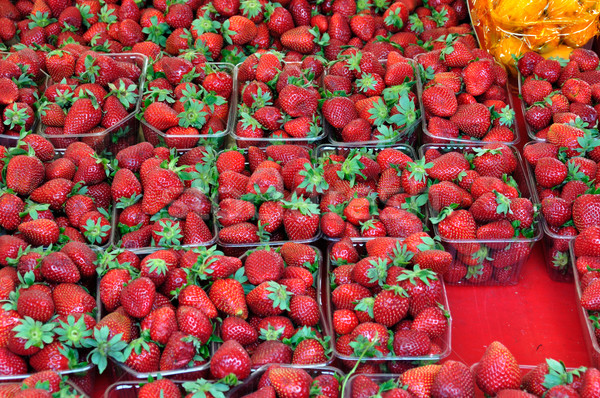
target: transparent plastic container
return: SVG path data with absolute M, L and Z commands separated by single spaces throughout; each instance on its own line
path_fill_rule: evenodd
M 435 355 L 413 356 L 415 357 L 389 355 L 382 357 L 364 357 L 362 361 L 370 362 L 413 361 L 419 361 L 436 362 L 450 355 L 451 351 L 452 316 L 449 316 L 447 329 L 444 335 L 438 338 L 432 339 L 432 343 L 438 344 L 442 351 Z M 326 267 L 324 267 L 324 273 L 321 277 L 322 282 L 321 289 L 321 298 L 324 310 L 323 311 L 328 321 L 327 331 L 329 330 L 331 341 L 335 342 L 337 337 L 333 327 L 333 314 L 334 310 L 331 298 L 332 292 L 330 281 L 330 275 L 334 268 L 330 258 L 331 247 L 335 243 L 331 243 L 327 251 L 327 256 Z M 450 310 L 444 281 L 440 277 L 440 281 L 442 288 L 442 295 L 440 304 L 442 304 L 445 310 L 450 314 Z M 338 352 L 333 343 L 333 351 L 336 358 L 342 360 L 358 360 L 358 356 L 347 356 Z M 363 242 L 353 242 L 353 245 L 359 253 L 366 253 L 366 244 Z
M 261 378 L 270 366 L 271 365 L 265 365 L 251 374 L 252 375 L 240 384 L 229 391 L 226 398 L 241 398 L 256 391 Z M 342 371 L 334 367 L 315 367 L 307 366 L 302 368 L 314 378 L 320 375 L 333 375 L 342 379 L 344 375 Z M 291 367 L 288 365 L 278 365 L 282 367 Z M 106 398 L 117 398 L 112 396 Z
M 242 90 L 246 82 L 245 81 L 241 81 L 237 73 L 240 63 L 236 67 L 236 71 L 235 80 L 236 84 L 235 95 L 232 102 L 232 105 L 235 110 L 235 118 L 230 131 L 230 135 L 235 141 L 235 145 L 240 148 L 246 148 L 252 146 L 264 147 L 271 145 L 292 144 L 304 146 L 314 147 L 327 136 L 327 132 L 323 125 L 323 117 L 321 111 L 317 111 L 317 115 L 321 121 L 321 133 L 314 137 L 297 138 L 293 137 L 285 138 L 270 138 L 266 137 L 260 138 L 255 138 L 241 137 L 236 134 L 236 128 L 238 116 L 237 108 L 240 101 Z M 284 60 L 283 65 L 296 65 L 300 66 L 301 62 L 285 62 Z M 322 85 L 322 75 L 316 82 L 316 86 L 320 88 Z M 268 131 L 266 135 L 270 135 Z
M 319 241 L 323 236 L 322 232 L 319 225 L 317 232 L 313 238 L 301 240 L 284 240 L 248 243 L 232 244 L 221 241 L 218 236 L 223 228 L 219 222 L 218 224 L 217 214 L 219 210 L 218 204 L 220 201 L 219 199 L 216 205 L 213 205 L 213 217 L 216 230 L 216 235 L 218 244 L 226 255 L 236 256 L 240 256 L 250 249 L 265 245 L 281 245 L 286 242 L 289 241 L 297 243 L 310 244 Z M 314 162 L 311 149 L 305 145 L 296 145 L 301 147 L 302 147 L 308 151 L 311 162 Z M 247 148 L 239 148 L 246 158 L 247 153 Z M 247 169 L 249 169 L 249 163 L 247 158 L 245 164 Z M 312 199 L 313 203 L 318 203 L 318 198 Z M 286 143 L 288 145 L 294 145 L 296 144 Z M 216 197 L 218 198 L 218 191 Z M 223 152 L 222 150 L 219 155 Z
M 179 369 L 167 371 L 143 372 L 139 372 L 131 368 L 124 363 L 115 360 L 111 357 L 109 362 L 115 366 L 108 366 L 106 370 L 111 378 L 111 380 L 124 380 L 147 381 L 150 376 L 155 379 L 160 375 L 165 378 L 170 378 L 180 380 L 194 380 L 201 377 L 206 377 L 210 366 L 210 355 L 206 363 L 200 366 Z M 96 294 L 97 308 L 97 317 L 98 321 L 108 314 L 102 303 L 100 296 L 100 282 L 102 278 L 100 276 L 98 279 Z M 152 253 L 165 248 L 157 247 L 158 248 L 140 249 L 127 249 L 137 255 L 140 260 Z M 211 356 L 216 351 L 216 347 L 215 343 L 210 343 L 209 350 Z
M 427 82 L 423 82 L 419 78 L 417 88 L 422 118 L 422 122 L 421 127 L 422 129 L 421 144 L 468 144 L 491 143 L 489 142 L 475 139 L 463 138 L 446 138 L 433 135 L 428 129 L 428 121 L 422 99 L 424 88 Z M 515 137 L 513 141 L 505 141 L 501 142 L 510 145 L 516 145 L 520 140 L 520 136 L 516 117 L 512 129 Z M 505 87 L 507 95 L 507 105 L 513 110 L 515 110 L 513 98 L 508 81 Z M 417 63 L 419 58 L 419 54 L 416 57 Z
M 574 254 L 574 239 L 569 244 L 569 252 L 572 271 L 574 279 L 577 303 L 577 311 L 579 315 L 582 327 L 584 333 L 585 341 L 588 353 L 592 366 L 596 368 L 600 367 L 600 345 L 596 337 L 593 325 L 589 318 L 588 311 L 580 305 L 582 293 L 579 274 L 576 267 L 576 258 Z
M 119 217 L 122 210 L 117 208 L 116 206 L 113 206 L 111 226 L 111 235 L 108 243 L 116 247 L 120 247 L 118 244 L 122 237 L 121 233 L 119 229 Z M 213 237 L 210 241 L 197 244 L 187 245 L 180 245 L 180 247 L 185 248 L 191 248 L 205 246 L 210 246 L 214 245 L 217 241 L 217 225 L 215 216 L 212 214 L 203 219 L 211 230 L 213 234 Z M 149 247 L 130 249 L 128 250 L 135 250 L 154 249 L 158 247 L 149 246 Z
M 320 320 L 318 326 L 320 326 L 322 335 L 324 337 L 331 335 L 330 326 L 327 317 L 325 316 L 324 309 L 323 300 L 321 292 L 322 284 L 321 280 L 323 277 L 323 255 L 320 249 L 315 246 L 309 245 L 317 253 L 318 264 L 314 276 L 315 278 L 313 287 L 316 289 L 317 301 L 320 312 Z M 330 353 L 327 362 L 308 365 L 303 365 L 287 364 L 286 366 L 297 368 L 316 367 L 331 366 L 335 359 L 333 353 Z M 240 256 L 239 257 L 244 265 L 246 258 L 253 249 L 250 249 Z M 276 244 L 268 244 L 268 247 L 275 248 L 281 247 L 282 243 Z M 221 343 L 214 343 L 214 350 L 221 346 Z M 333 342 L 330 341 L 330 346 L 333 347 Z M 259 368 L 257 367 L 253 367 L 253 371 Z
M 408 126 L 400 132 L 396 139 L 362 141 L 354 142 L 344 142 L 334 127 L 330 125 L 324 117 L 323 124 L 324 129 L 327 133 L 330 144 L 349 147 L 366 147 L 364 146 L 385 147 L 394 146 L 400 144 L 405 144 L 411 147 L 416 147 L 421 121 L 423 117 L 423 111 L 421 108 L 421 115 L 415 122 Z M 421 86 L 420 74 L 415 61 L 411 59 L 407 59 L 413 68 L 415 77 L 415 83 L 412 89 L 413 93 L 417 94 L 418 87 Z M 327 68 L 323 76 L 328 76 L 329 68 Z M 387 62 L 383 61 L 384 65 Z M 418 104 L 414 106 L 417 108 Z
M 573 278 L 572 268 L 570 263 L 571 259 L 568 252 L 568 248 L 571 241 L 575 239 L 575 236 L 561 236 L 551 231 L 543 215 L 540 210 L 540 222 L 544 232 L 543 243 L 544 254 L 546 270 L 550 278 L 555 281 L 562 282 L 571 282 Z M 535 199 L 535 203 L 539 204 L 541 211 L 541 205 L 536 188 L 536 181 L 533 167 L 525 160 L 523 163 L 526 167 L 532 187 L 531 194 Z M 525 144 L 524 148 L 535 143 L 536 142 L 530 142 Z
M 339 145 L 323 144 L 316 149 L 316 159 L 319 159 L 325 156 L 338 155 L 347 156 L 350 151 L 357 148 L 356 146 L 343 144 Z M 416 153 L 412 146 L 405 144 L 394 144 L 390 146 L 385 146 L 369 144 L 367 145 L 363 145 L 360 147 L 370 150 L 376 155 L 384 149 L 388 149 L 389 148 L 398 150 L 415 160 L 417 159 Z M 374 239 L 374 237 L 351 237 L 352 242 L 365 242 Z M 423 206 L 421 210 L 424 216 L 423 220 L 424 225 L 428 219 L 427 211 L 427 207 Z M 323 233 L 323 238 L 328 241 L 339 241 L 341 238 L 332 238 Z M 380 204 L 382 210 L 385 206 L 384 204 Z
M 229 109 L 227 122 L 224 130 L 213 134 L 205 135 L 169 135 L 165 132 L 161 131 L 150 125 L 142 118 L 140 123 L 144 139 L 149 142 L 154 146 L 165 146 L 170 147 L 167 140 L 174 140 L 178 139 L 189 140 L 197 139 L 197 142 L 191 147 L 200 146 L 210 146 L 218 150 L 224 146 L 228 133 L 235 129 L 236 117 L 237 70 L 233 64 L 227 63 L 214 63 L 210 62 L 206 64 L 219 71 L 226 72 L 232 77 L 233 82 L 231 98 L 229 100 Z M 178 149 L 188 149 L 187 148 L 176 148 Z
M 488 251 L 486 257 L 490 258 L 494 267 L 493 275 L 484 282 L 472 283 L 464 278 L 455 284 L 476 286 L 493 285 L 514 285 L 518 283 L 522 267 L 526 263 L 534 244 L 542 238 L 543 231 L 537 215 L 534 219 L 534 236 L 530 238 L 516 238 L 504 240 L 457 240 L 447 239 L 440 236 L 437 225 L 433 226 L 435 234 L 440 240 L 445 249 L 456 259 L 458 255 L 458 250 L 473 251 L 475 247 Z M 517 184 L 521 197 L 528 198 L 534 205 L 538 204 L 534 186 L 531 181 L 520 153 L 515 147 L 509 146 L 517 160 L 517 168 L 512 176 Z M 418 153 L 422 157 L 428 149 L 437 149 L 444 153 L 453 151 L 466 152 L 484 145 L 443 145 L 429 144 L 421 146 Z M 430 217 L 438 215 L 428 204 Z M 495 267 L 493 261 L 499 255 L 502 261 Z M 510 267 L 499 279 L 499 270 Z M 504 245 L 504 248 L 495 248 L 499 245 Z
M 119 140 L 124 140 L 131 145 L 136 144 L 139 126 L 136 116 L 140 110 L 141 99 L 145 84 L 147 66 L 148 62 L 147 56 L 137 53 L 116 53 L 114 54 L 102 54 L 121 62 L 127 62 L 135 64 L 140 68 L 141 72 L 139 80 L 137 84 L 139 94 L 138 99 L 134 108 L 123 120 L 109 128 L 95 133 L 73 134 L 50 135 L 46 134 L 46 126 L 40 122 L 40 135 L 46 138 L 58 149 L 65 149 L 71 142 L 81 141 L 86 143 L 99 153 L 105 150 L 110 150 L 113 143 L 112 140 L 120 130 L 125 131 L 122 135 L 119 132 Z M 48 85 L 53 84 L 49 79 Z

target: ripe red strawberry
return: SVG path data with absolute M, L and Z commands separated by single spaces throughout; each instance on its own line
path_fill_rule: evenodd
M 238 316 L 245 320 L 248 316 L 248 310 L 242 285 L 236 279 L 217 279 L 213 284 L 209 292 L 209 297 L 217 309 L 229 315 Z
M 518 389 L 521 383 L 521 372 L 515 359 L 508 349 L 500 343 L 495 341 L 491 343 L 475 370 L 475 377 L 478 387 L 487 394 L 495 394 L 504 389 Z
M 268 376 L 269 381 L 275 390 L 278 396 L 284 398 L 296 398 L 300 397 L 305 398 L 309 396 L 310 388 L 312 382 L 312 378 L 305 370 L 296 368 L 290 368 L 279 367 L 270 369 Z
M 127 313 L 131 316 L 138 318 L 142 318 L 150 313 L 156 292 L 156 288 L 153 282 L 148 277 L 140 277 L 129 282 L 121 291 L 120 296 L 120 302 Z
M 446 361 L 441 367 L 434 379 L 431 392 L 432 396 L 474 396 L 475 382 L 474 378 L 470 370 L 462 363 L 455 361 Z
M 491 124 L 490 113 L 489 109 L 485 105 L 478 103 L 473 104 L 460 105 L 454 115 L 449 119 L 454 123 L 455 123 L 462 132 L 472 137 L 481 138 L 487 133 Z
M 224 343 L 219 348 L 213 355 L 210 362 L 210 370 L 213 377 L 218 378 L 222 378 L 232 373 L 239 379 L 243 379 L 249 376 L 251 367 L 250 357 L 244 348 L 235 340 L 229 340 Z

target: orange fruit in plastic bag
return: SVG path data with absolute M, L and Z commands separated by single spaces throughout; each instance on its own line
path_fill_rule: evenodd
M 552 51 L 541 54 L 543 57 L 547 59 L 552 58 L 562 58 L 568 60 L 570 55 L 573 50 L 574 49 L 570 47 L 565 45 L 560 45 Z
M 528 46 L 528 47 L 534 51 L 542 53 L 554 50 L 560 43 L 560 30 L 556 25 L 542 22 L 535 25 L 528 29 L 524 32 L 523 40 Z
M 501 39 L 496 46 L 491 49 L 491 54 L 501 63 L 508 66 L 513 74 L 516 74 L 513 55 L 518 56 L 530 50 L 525 43 L 516 37 L 508 35 Z
M 547 15 L 551 20 L 570 18 L 577 17 L 577 15 L 585 10 L 580 4 L 578 0 L 548 0 Z
M 547 5 L 548 0 L 492 0 L 492 17 L 500 26 L 506 29 L 513 29 L 528 23 L 532 23 L 537 21 L 542 17 Z
M 583 22 L 566 26 L 564 27 L 562 31 L 564 35 L 564 44 L 573 47 L 582 47 L 589 41 L 597 34 L 598 30 L 597 20 L 594 17 L 593 20 L 590 20 Z

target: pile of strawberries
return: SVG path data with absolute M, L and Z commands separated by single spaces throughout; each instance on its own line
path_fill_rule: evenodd
M 523 166 L 514 148 L 500 143 L 477 146 L 449 147 L 426 146 L 422 148 L 427 164 L 428 177 L 433 182 L 428 191 L 428 202 L 431 214 L 436 216 L 431 220 L 446 249 L 455 254 L 455 261 L 444 273 L 445 281 L 451 283 L 469 282 L 475 284 L 497 283 L 502 284 L 516 283 L 520 268 L 527 259 L 534 242 L 539 238 L 536 211 L 532 201 Z
M 576 49 L 570 55 L 568 60 L 545 59 L 537 53 L 529 52 L 522 55 L 518 61 L 518 67 L 521 79 L 520 92 L 522 99 L 523 110 L 529 134 L 532 139 L 546 140 L 550 126 L 554 123 L 566 123 L 573 122 L 582 127 L 593 128 L 597 126 L 600 97 L 600 71 L 597 70 L 600 60 L 597 54 L 591 50 L 581 49 Z
M 380 62 L 374 53 L 354 48 L 342 51 L 338 57 L 338 61 L 329 66 L 323 84 L 326 98 L 322 107 L 327 129 L 329 129 L 330 139 L 340 142 L 356 142 L 395 143 L 401 139 L 407 141 L 413 136 L 415 125 L 421 117 L 416 94 L 416 80 L 414 62 L 395 51 L 390 52 L 385 63 Z
M 553 123 L 547 130 L 547 142 L 532 142 L 524 147 L 523 155 L 531 168 L 534 179 L 549 242 L 546 253 L 546 260 L 558 274 L 570 273 L 569 266 L 568 244 L 571 239 L 586 228 L 600 224 L 600 219 L 595 210 L 600 204 L 600 197 L 597 193 L 597 165 L 600 160 L 600 150 L 598 146 L 597 131 L 578 127 L 572 124 Z
M 82 142 L 76 142 L 69 145 L 62 156 L 55 159 L 55 148 L 48 140 L 36 134 L 30 134 L 18 141 L 16 147 L 8 149 L 0 147 L 4 157 L 2 161 L 5 173 L 3 182 L 6 188 L 0 199 L 0 227 L 14 240 L 37 247 L 43 247 L 74 241 L 102 246 L 108 243 L 111 232 L 110 214 L 111 210 L 111 187 L 108 182 L 109 169 L 107 165 L 108 161 L 98 156 L 90 146 Z
M 311 157 L 306 147 L 288 144 L 261 148 L 253 146 L 245 150 L 231 149 L 221 152 L 216 161 L 216 168 L 218 175 L 218 208 L 216 212 L 217 220 L 220 226 L 218 235 L 219 243 L 227 246 L 274 241 L 309 241 L 318 238 L 320 214 L 319 207 L 314 200 L 323 189 L 324 180 L 321 171 L 312 164 Z
M 115 207 L 119 210 L 116 227 L 119 234 L 115 236 L 113 243 L 120 247 L 132 249 L 154 246 L 163 247 L 178 247 L 184 245 L 197 246 L 201 244 L 209 244 L 215 237 L 212 227 L 212 203 L 210 199 L 211 188 L 210 181 L 214 181 L 214 150 L 203 147 L 196 147 L 179 157 L 164 147 L 153 147 L 149 142 L 143 142 L 121 150 L 116 156 L 116 169 L 110 191 Z
M 406 398 L 417 397 L 460 397 L 491 396 L 500 398 L 519 397 L 584 397 L 593 396 L 600 393 L 600 371 L 595 368 L 582 367 L 571 370 L 567 370 L 562 362 L 552 359 L 548 359 L 529 370 L 522 369 L 513 355 L 502 343 L 494 341 L 487 348 L 480 361 L 471 368 L 460 362 L 451 360 L 445 362 L 441 365 L 424 365 L 407 370 L 399 377 L 388 375 L 356 375 L 350 378 L 347 388 L 351 388 L 351 397 L 366 397 L 378 395 Z
M 143 111 L 142 128 L 145 140 L 154 146 L 165 145 L 170 148 L 183 149 L 193 148 L 201 144 L 220 147 L 228 127 L 233 92 L 233 65 L 204 63 L 203 58 L 171 57 L 165 56 L 153 63 L 151 75 L 153 79 L 147 82 L 147 88 L 143 98 Z
M 448 38 L 444 48 L 420 55 L 417 59 L 422 74 L 421 78 L 423 86 L 421 95 L 424 114 L 423 124 L 426 143 L 442 143 L 450 140 L 498 142 L 512 143 L 517 141 L 518 137 L 515 131 L 515 113 L 511 106 L 510 95 L 507 84 L 507 72 L 485 51 L 471 47 L 466 43 Z
M 68 242 L 58 251 L 33 249 L 18 238 L 4 234 L 0 239 L 2 255 L 0 274 L 0 298 L 4 303 L 0 312 L 2 327 L 0 331 L 0 362 L 3 376 L 28 374 L 31 370 L 38 372 L 49 370 L 56 371 L 82 370 L 87 372 L 86 356 L 94 346 L 93 331 L 96 324 L 96 300 L 84 286 L 93 287 L 96 281 L 96 264 L 97 254 L 85 243 L 74 241 Z M 89 374 L 78 380 L 89 388 L 93 380 Z
M 146 72 L 145 57 L 132 55 L 131 57 L 106 55 L 83 48 L 78 51 L 61 49 L 45 53 L 45 67 L 51 78 L 38 104 L 38 110 L 41 123 L 41 134 L 52 142 L 55 147 L 63 149 L 73 142 L 82 141 L 100 153 L 104 150 L 115 152 L 136 142 L 137 132 L 137 121 L 134 116 L 139 104 L 140 96 L 140 82 Z
M 372 360 L 362 365 L 365 372 L 369 370 L 378 373 L 379 363 L 376 359 L 388 357 L 393 360 L 437 358 L 447 349 L 450 316 L 445 307 L 446 301 L 443 283 L 435 271 L 448 267 L 452 261 L 452 256 L 443 250 L 437 249 L 433 240 L 425 233 L 416 233 L 403 240 L 391 238 L 377 238 L 366 242 L 359 253 L 357 246 L 347 239 L 337 242 L 330 247 L 329 255 L 332 291 L 325 291 L 325 296 L 329 302 L 330 322 L 336 337 L 335 348 L 337 356 L 341 358 L 344 365 L 350 368 L 354 365 L 356 359 L 366 357 Z M 395 370 L 402 369 L 403 363 L 397 362 L 389 366 L 399 366 Z
M 428 197 L 423 193 L 427 186 L 427 177 L 421 161 L 413 161 L 412 149 L 405 147 L 398 147 L 382 149 L 370 148 L 348 148 L 323 146 L 319 155 L 323 176 L 327 187 L 321 198 L 320 207 L 323 214 L 321 221 L 321 229 L 326 237 L 333 240 L 346 237 L 351 238 L 369 238 L 385 236 L 404 238 L 416 232 L 423 231 L 422 209 Z
M 225 256 L 214 248 L 200 248 L 178 251 L 171 249 L 158 249 L 146 255 L 121 249 L 106 253 L 99 261 L 100 274 L 99 295 L 103 308 L 95 337 L 108 347 L 106 353 L 131 372 L 152 373 L 194 368 L 199 376 L 206 374 L 206 362 L 212 355 L 212 361 L 227 356 L 248 362 L 248 372 L 234 372 L 241 380 L 249 375 L 250 369 L 273 363 L 292 364 L 325 364 L 331 359 L 329 339 L 322 334 L 322 321 L 316 295 L 317 278 L 315 273 L 322 260 L 318 251 L 311 246 L 293 243 L 287 243 L 276 249 L 258 249 L 250 251 L 240 258 Z M 230 373 L 211 365 L 211 375 L 221 379 Z M 102 371 L 106 366 L 106 359 L 91 357 Z M 215 353 L 211 342 L 225 341 Z
M 77 387 L 65 380 L 57 372 L 50 370 L 35 373 L 27 377 L 20 382 L 4 383 L 0 386 L 0 392 L 4 397 L 11 398 L 22 398 L 31 397 L 50 398 L 54 396 L 67 396 L 75 398 L 83 398 L 88 396 Z
M 0 56 L 0 134 L 8 136 L 14 136 L 15 140 L 24 133 L 30 132 L 34 129 L 36 120 L 34 108 L 39 94 L 38 89 L 45 81 L 45 76 L 40 67 L 38 55 L 32 49 L 25 49 L 6 55 Z
M 296 143 L 305 145 L 316 141 L 324 137 L 319 110 L 319 82 L 324 70 L 323 62 L 315 57 L 307 57 L 300 62 L 290 62 L 282 59 L 282 54 L 271 52 L 259 52 L 248 57 L 238 68 L 238 120 L 234 133 L 237 145 L 242 148 L 250 146 L 264 146 L 270 142 L 284 142 L 289 139 Z

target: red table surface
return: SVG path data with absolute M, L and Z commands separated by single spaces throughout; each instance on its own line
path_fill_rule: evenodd
M 458 360 L 469 365 L 478 362 L 488 345 L 494 340 L 498 340 L 508 347 L 521 365 L 535 365 L 549 358 L 562 360 L 568 367 L 589 366 L 590 362 L 578 313 L 575 289 L 573 283 L 552 282 L 546 271 L 541 240 L 535 246 L 527 262 L 523 267 L 518 285 L 504 287 L 486 286 L 482 287 L 458 286 L 446 286 L 452 319 L 452 352 L 447 359 Z M 521 151 L 523 144 L 529 141 L 525 128 L 518 97 L 515 93 L 513 97 L 521 139 L 518 146 Z M 106 374 L 96 379 L 96 384 L 92 398 L 101 398 L 106 389 L 112 382 Z

